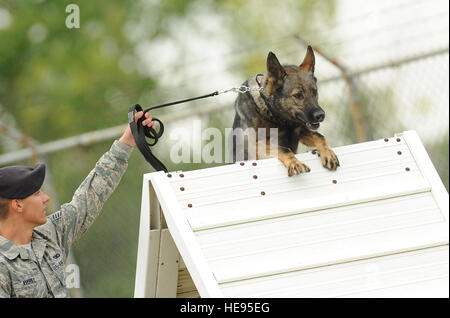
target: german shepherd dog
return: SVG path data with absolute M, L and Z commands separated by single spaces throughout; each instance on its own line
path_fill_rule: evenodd
M 243 85 L 252 88 L 257 88 L 238 95 L 235 104 L 236 112 L 233 125 L 233 135 L 229 139 L 234 143 L 229 149 L 233 149 L 230 158 L 233 162 L 242 160 L 269 158 L 270 144 L 269 128 L 278 128 L 278 136 L 277 155 L 288 171 L 288 177 L 311 171 L 310 168 L 296 158 L 295 154 L 300 142 L 307 146 L 316 148 L 318 152 L 324 167 L 330 170 L 336 170 L 340 166 L 338 158 L 322 135 L 317 132 L 321 123 L 325 117 L 325 113 L 318 103 L 317 80 L 314 75 L 315 57 L 312 48 L 308 46 L 306 55 L 300 66 L 292 65 L 281 65 L 274 53 L 269 52 L 267 59 L 267 71 L 247 80 Z M 264 142 L 266 152 L 255 150 L 256 158 L 250 158 L 249 144 L 248 139 L 237 138 L 236 131 L 239 127 L 242 131 L 252 127 L 255 131 L 259 128 L 265 128 L 266 134 L 256 136 L 256 148 L 261 147 Z M 239 150 L 243 153 L 244 158 L 236 158 Z

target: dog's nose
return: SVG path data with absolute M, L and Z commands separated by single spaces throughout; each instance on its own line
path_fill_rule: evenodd
M 325 116 L 325 112 L 321 109 L 319 109 L 315 110 L 312 114 L 313 118 L 315 122 L 322 122 L 324 120 Z

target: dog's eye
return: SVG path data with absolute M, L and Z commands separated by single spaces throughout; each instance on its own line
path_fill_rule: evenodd
M 303 99 L 304 97 L 302 93 L 298 93 L 293 96 L 299 99 Z

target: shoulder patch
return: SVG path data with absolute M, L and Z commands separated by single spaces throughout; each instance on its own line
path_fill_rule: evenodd
M 54 213 L 49 216 L 49 218 L 53 221 L 54 221 L 58 219 L 62 216 L 62 212 L 60 211 L 58 211 Z

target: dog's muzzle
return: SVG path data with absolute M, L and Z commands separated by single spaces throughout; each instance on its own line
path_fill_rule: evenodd
M 324 121 L 325 116 L 325 112 L 319 107 L 315 107 L 314 109 L 308 112 L 308 120 L 305 120 L 301 114 L 296 114 L 296 118 L 304 123 L 308 129 L 313 131 L 318 130 L 320 126 L 320 122 Z

